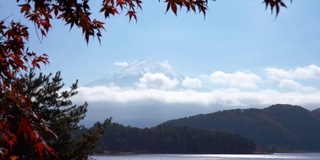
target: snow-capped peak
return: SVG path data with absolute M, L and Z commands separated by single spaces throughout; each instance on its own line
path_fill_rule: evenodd
M 150 59 L 141 59 L 131 63 L 126 66 L 121 68 L 110 75 L 99 79 L 88 84 L 87 86 L 92 86 L 105 85 L 114 84 L 118 86 L 132 87 L 133 86 L 139 82 L 139 79 L 143 78 L 145 74 L 158 74 L 160 73 L 169 78 L 173 80 L 182 81 L 183 77 L 179 75 L 176 71 L 175 72 L 167 61 L 163 62 L 158 61 Z
M 150 59 L 142 59 L 133 62 L 122 68 L 112 74 L 112 77 L 116 77 L 114 76 L 121 78 L 121 77 L 134 76 L 143 75 L 147 73 L 162 73 L 165 75 L 170 77 L 171 78 L 176 78 L 180 79 L 181 78 L 172 68 L 169 64 L 168 62 L 163 62 L 157 61 Z

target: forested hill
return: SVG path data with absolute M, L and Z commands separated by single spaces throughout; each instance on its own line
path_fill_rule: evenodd
M 97 152 L 118 153 L 126 152 L 133 153 L 210 153 L 251 153 L 255 151 L 256 146 L 253 142 L 234 134 L 208 131 L 197 129 L 193 129 L 185 127 L 173 127 L 159 126 L 148 129 L 149 128 L 142 129 L 130 127 L 131 126 L 126 127 L 122 125 L 113 123 L 105 129 L 106 134 L 97 146 Z
M 238 109 L 221 111 L 209 114 L 203 114 L 169 121 L 160 125 L 165 126 L 183 126 L 208 130 L 213 131 L 221 131 L 228 132 L 240 135 L 254 141 L 257 145 L 272 148 L 272 151 L 290 151 L 294 150 L 311 151 L 320 151 L 320 111 L 319 109 L 312 111 L 307 110 L 299 106 L 277 104 L 263 109 Z

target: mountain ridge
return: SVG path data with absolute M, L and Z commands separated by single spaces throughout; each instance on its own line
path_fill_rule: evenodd
M 207 114 L 203 114 L 177 119 L 168 121 L 160 124 L 160 125 L 171 126 L 181 126 L 214 131 L 230 132 L 247 138 L 253 141 L 260 146 L 275 146 L 282 151 L 285 150 L 297 150 L 320 151 L 320 141 L 317 136 L 320 135 L 320 116 L 314 113 L 316 111 L 310 111 L 300 106 L 296 106 L 284 104 L 277 104 L 266 108 L 260 109 L 251 108 L 249 109 L 236 109 L 220 111 Z

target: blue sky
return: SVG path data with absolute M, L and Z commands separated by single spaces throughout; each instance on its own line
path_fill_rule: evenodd
M 156 0 L 146 0 L 143 5 L 143 10 L 138 12 L 138 22 L 130 21 L 122 14 L 105 20 L 106 26 L 101 45 L 97 40 L 93 40 L 87 45 L 79 29 L 70 30 L 61 21 L 54 21 L 53 27 L 47 38 L 43 38 L 40 42 L 31 28 L 30 48 L 39 53 L 46 52 L 50 58 L 50 65 L 43 67 L 42 71 L 47 73 L 61 70 L 63 79 L 68 86 L 77 78 L 81 86 L 115 71 L 120 67 L 113 64 L 117 62 L 132 62 L 138 59 L 149 58 L 162 61 L 167 61 L 180 73 L 194 80 L 198 79 L 204 83 L 203 77 L 215 80 L 211 83 L 214 87 L 210 93 L 216 93 L 222 99 L 232 99 L 236 96 L 249 97 L 253 95 L 262 96 L 244 105 L 237 105 L 242 107 L 259 106 L 267 107 L 271 103 L 291 102 L 301 105 L 305 105 L 311 109 L 319 107 L 318 97 L 320 87 L 319 83 L 320 75 L 320 21 L 319 0 L 311 0 L 305 1 L 293 0 L 292 4 L 287 0 L 288 9 L 282 9 L 278 17 L 270 14 L 270 10 L 265 11 L 265 7 L 260 0 L 245 0 L 241 1 L 229 0 L 220 0 L 209 2 L 209 9 L 205 18 L 202 14 L 186 13 L 182 9 L 176 17 L 172 12 L 165 13 L 166 5 Z M 20 14 L 16 13 L 14 3 L 1 4 L 0 15 L 15 13 L 9 18 L 17 18 L 26 23 Z M 118 94 L 124 96 L 131 97 L 130 92 L 146 95 L 150 92 L 135 92 L 131 90 L 118 89 L 112 95 Z M 169 116 L 166 118 L 173 118 L 179 116 L 186 116 L 192 113 L 216 111 L 222 107 L 214 109 L 202 109 L 180 115 Z M 158 90 L 152 94 L 166 94 L 178 97 L 184 97 L 175 92 Z M 165 98 L 158 101 L 182 105 L 176 101 L 172 102 Z M 206 97 L 208 93 L 195 93 L 200 97 Z M 226 105 L 216 102 L 209 105 Z M 99 8 L 99 4 L 93 4 L 93 8 Z M 110 113 L 118 114 L 119 110 L 111 112 L 109 107 Z M 262 103 L 262 99 L 268 99 L 268 102 Z M 96 14 L 94 15 L 102 19 L 102 15 Z M 120 103 L 107 101 L 112 104 Z M 241 102 L 247 101 L 243 97 Z M 286 97 L 284 101 L 281 97 Z M 123 114 L 122 117 L 129 116 Z
M 216 70 L 231 72 L 239 70 L 257 70 L 272 66 L 290 69 L 298 66 L 302 67 L 312 64 L 318 64 L 319 53 L 320 25 L 318 20 L 320 15 L 317 7 L 320 2 L 315 0 L 287 2 L 288 9 L 282 9 L 278 18 L 270 14 L 270 10 L 265 11 L 265 6 L 256 0 L 239 1 L 225 0 L 210 3 L 206 18 L 199 14 L 190 13 L 186 14 L 184 10 L 180 11 L 177 17 L 170 12 L 165 14 L 165 4 L 157 1 L 144 1 L 143 10 L 139 12 L 137 23 L 133 21 L 129 23 L 128 18 L 122 14 L 106 20 L 106 32 L 104 32 L 101 45 L 95 39 L 87 46 L 79 29 L 73 29 L 70 33 L 68 27 L 64 27 L 63 23 L 55 22 L 52 29 L 47 38 L 43 39 L 41 45 L 35 35 L 31 40 L 31 48 L 40 53 L 45 52 L 50 56 L 51 65 L 46 67 L 43 71 L 54 72 L 61 69 L 67 84 L 76 79 L 80 79 L 80 84 L 85 84 L 116 69 L 112 64 L 117 61 L 131 62 L 143 58 L 150 58 L 160 60 L 167 60 L 182 73 L 194 76 L 201 74 L 208 74 Z M 10 4 L 4 4 L 0 11 L 9 14 L 12 10 Z M 18 17 L 22 15 L 14 13 Z M 99 7 L 98 3 L 93 6 Z M 97 16 L 102 18 L 102 14 Z

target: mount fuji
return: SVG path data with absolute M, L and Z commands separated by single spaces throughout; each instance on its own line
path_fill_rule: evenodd
M 128 87 L 130 88 L 141 87 L 141 83 L 154 83 L 150 86 L 159 86 L 164 85 L 164 83 L 170 82 L 172 86 L 177 86 L 183 81 L 184 77 L 174 70 L 167 61 L 163 62 L 150 59 L 141 59 L 131 63 L 126 66 L 121 68 L 113 73 L 91 82 L 84 86 L 90 87 L 97 86 L 108 86 L 113 85 L 121 87 Z

